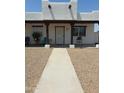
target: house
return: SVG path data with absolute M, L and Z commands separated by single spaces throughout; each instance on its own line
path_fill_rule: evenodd
M 79 0 L 70 0 L 70 2 L 49 2 L 49 0 L 42 0 L 42 12 L 26 12 L 25 17 L 25 35 L 26 37 L 30 37 L 31 44 L 35 44 L 35 42 L 32 36 L 33 31 L 34 32 L 37 32 L 42 33 L 41 42 L 42 45 L 42 40 L 45 39 L 45 44 L 50 45 L 74 45 L 78 44 L 82 45 L 87 44 L 94 44 L 98 43 L 98 33 L 94 32 L 94 24 L 99 24 L 99 13 L 98 11 L 86 12 L 80 12 L 80 14 L 77 10 L 77 1 Z

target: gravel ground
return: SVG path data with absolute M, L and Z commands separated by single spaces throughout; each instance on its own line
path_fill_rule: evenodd
M 34 93 L 34 89 L 35 89 L 38 82 L 41 76 L 43 70 L 52 51 L 52 50 L 50 47 L 49 49 L 43 48 L 37 48 L 39 47 L 35 48 L 33 47 L 31 48 L 25 48 L 25 70 L 26 68 L 25 75 L 26 75 L 25 78 L 25 83 L 26 81 L 25 86 L 26 89 L 25 90 L 26 92 L 24 93 Z
M 74 66 L 76 72 L 78 76 L 80 81 L 85 93 L 99 93 L 99 49 L 95 48 L 82 48 L 80 49 L 67 49 L 69 54 L 71 58 L 71 60 Z

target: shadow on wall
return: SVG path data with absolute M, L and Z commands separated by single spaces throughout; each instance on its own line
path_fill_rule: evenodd
M 72 9 L 69 9 L 72 19 L 73 21 L 74 19 L 73 13 Z
M 53 13 L 52 9 L 49 9 L 51 15 L 53 20 L 55 20 L 55 17 Z
M 53 20 L 55 20 L 55 17 L 50 5 L 48 5 L 49 9 L 51 15 Z M 70 14 L 73 21 L 74 19 L 74 17 L 73 12 L 71 8 L 69 8 Z

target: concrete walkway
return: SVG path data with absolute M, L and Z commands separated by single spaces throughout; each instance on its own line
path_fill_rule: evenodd
M 67 48 L 54 48 L 52 52 L 50 57 L 49 58 L 48 62 L 44 70 L 40 80 L 38 84 L 36 90 L 35 88 L 35 93 L 84 93 L 79 81 L 76 74 L 73 66 L 71 62 L 70 58 L 66 49 Z

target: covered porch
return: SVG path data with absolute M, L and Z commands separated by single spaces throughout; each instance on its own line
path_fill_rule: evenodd
M 25 24 L 30 24 L 35 27 L 42 26 L 44 27 L 43 31 L 44 30 L 45 43 L 44 44 L 52 46 L 62 46 L 75 45 L 73 44 L 78 45 L 90 45 L 94 43 L 95 45 L 95 41 L 92 41 L 92 39 L 93 38 L 89 38 L 90 37 L 90 34 L 94 34 L 89 30 L 93 30 L 93 25 L 94 23 L 98 23 L 99 25 L 99 21 L 82 21 L 74 20 L 76 21 L 72 20 L 46 20 L 38 21 L 32 20 L 34 21 L 28 20 L 27 21 L 26 19 Z M 77 44 L 76 38 L 79 37 L 75 35 L 78 34 L 74 32 L 74 28 L 75 26 L 77 30 L 78 27 L 83 27 L 80 29 L 85 29 L 86 27 L 87 31 L 85 32 L 88 32 L 83 34 L 89 35 L 89 37 L 87 35 L 87 38 L 86 36 L 82 36 L 82 38 L 84 38 L 83 43 L 79 41 Z M 86 38 L 86 40 L 84 39 Z M 89 39 L 88 41 L 88 37 Z

